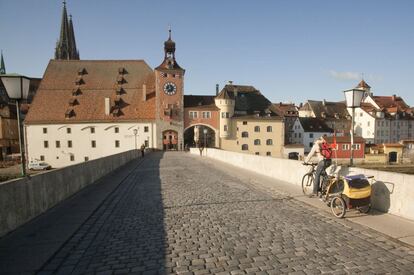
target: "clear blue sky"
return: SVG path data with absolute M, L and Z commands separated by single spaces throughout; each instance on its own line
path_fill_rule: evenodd
M 180 65 L 186 69 L 185 94 L 213 94 L 217 82 L 221 87 L 230 79 L 236 83 L 253 85 L 274 102 L 289 101 L 298 103 L 310 99 L 343 100 L 343 90 L 354 87 L 359 81 L 362 73 L 376 95 L 401 95 L 409 105 L 414 105 L 414 97 L 412 80 L 414 75 L 414 1 L 357 0 L 339 1 L 304 0 L 300 1 L 160 1 L 156 0 L 144 1 L 68 0 L 67 7 L 73 18 L 77 45 L 82 59 L 143 59 L 153 68 L 161 63 L 163 56 L 163 43 L 166 39 L 168 25 L 172 26 L 174 39 L 177 45 L 176 56 Z M 0 0 L 0 49 L 3 49 L 7 72 L 16 72 L 35 77 L 41 77 L 49 60 L 53 58 L 55 44 L 59 35 L 62 1 L 40 0 Z

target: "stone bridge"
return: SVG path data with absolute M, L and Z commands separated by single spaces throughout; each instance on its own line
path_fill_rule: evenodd
M 359 214 L 353 219 L 338 220 L 322 209 L 311 205 L 320 203 L 315 199 L 310 205 L 295 188 L 286 186 L 282 183 L 270 185 L 268 178 L 203 157 L 179 152 L 158 152 L 130 162 L 74 195 L 43 214 L 1 238 L 0 243 L 0 274 L 7 274 L 240 274 L 398 274 L 412 274 L 414 267 L 414 247 L 355 222 Z M 407 222 L 403 226 L 413 226 Z

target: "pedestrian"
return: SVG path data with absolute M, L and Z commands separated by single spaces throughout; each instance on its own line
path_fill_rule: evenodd
M 141 157 L 144 157 L 145 146 L 146 145 L 142 144 L 140 149 L 141 151 Z
M 313 196 L 317 195 L 318 191 L 321 191 L 322 187 L 320 181 L 320 176 L 321 172 L 330 166 L 332 162 L 331 159 L 332 155 L 332 151 L 327 141 L 327 135 L 324 135 L 317 139 L 314 143 L 310 152 L 303 163 L 308 163 L 315 154 L 318 160 L 318 164 L 316 168 L 314 184 L 313 189 Z

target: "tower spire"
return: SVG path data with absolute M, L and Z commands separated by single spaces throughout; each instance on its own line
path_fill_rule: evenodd
M 77 52 L 75 40 L 74 36 L 72 20 L 69 20 L 68 18 L 66 6 L 66 1 L 63 1 L 63 5 L 62 14 L 60 34 L 59 39 L 56 46 L 55 55 L 55 59 L 68 60 L 75 59 L 79 59 Z
M 5 64 L 4 63 L 3 52 L 1 49 L 1 53 L 0 68 L 0 74 L 6 74 Z

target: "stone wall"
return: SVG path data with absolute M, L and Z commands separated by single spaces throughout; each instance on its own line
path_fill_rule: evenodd
M 98 179 L 139 156 L 138 151 L 132 150 L 129 151 L 58 169 L 38 174 L 28 178 L 17 179 L 0 183 L 0 237 L 15 229 L 25 223 L 44 212 L 88 185 L 97 181 Z
M 349 174 L 364 174 L 368 176 L 374 176 L 375 180 L 372 185 L 372 196 L 371 200 L 373 208 L 409 219 L 414 220 L 414 175 L 388 172 L 357 168 L 350 168 L 342 166 L 337 168 L 340 174 L 346 175 Z M 309 167 L 302 165 L 300 161 L 245 154 L 209 148 L 203 151 L 203 155 L 245 169 L 286 182 L 300 186 L 303 175 L 308 171 Z M 199 150 L 196 148 L 191 148 L 191 153 L 199 155 Z

